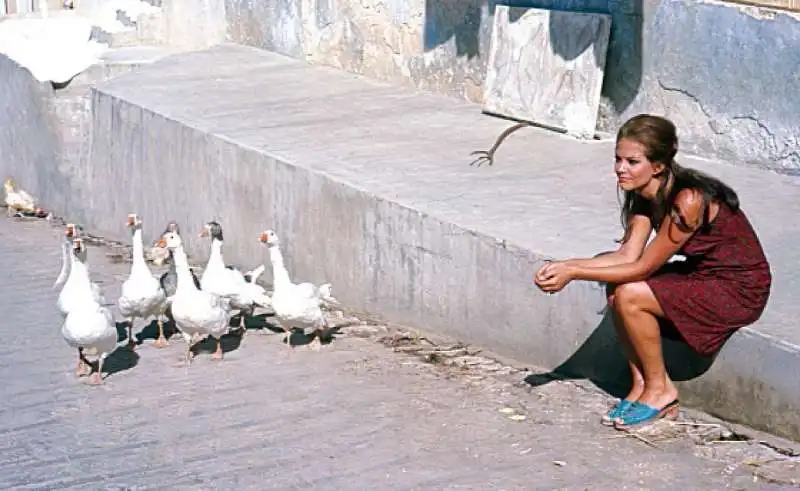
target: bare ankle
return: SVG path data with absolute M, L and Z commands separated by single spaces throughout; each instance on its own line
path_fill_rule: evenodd
M 628 394 L 625 399 L 633 401 L 638 400 L 638 399 L 644 391 L 645 386 L 643 382 L 639 383 L 638 381 L 634 381 L 630 390 Z
M 647 382 L 643 384 L 645 388 L 648 393 L 659 394 L 665 394 L 678 391 L 669 378 L 665 378 L 667 379 L 657 381 Z

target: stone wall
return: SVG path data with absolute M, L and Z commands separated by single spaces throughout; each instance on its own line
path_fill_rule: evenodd
M 4 55 L 0 54 L 0 134 L 0 173 L 3 179 L 10 177 L 28 192 L 38 195 L 59 183 L 62 188 L 68 184 L 60 177 L 62 153 L 62 142 L 59 123 L 52 105 L 53 90 L 50 84 L 39 84 L 29 72 Z
M 652 54 L 644 58 L 644 77 L 638 98 L 626 113 L 653 111 L 665 113 L 677 123 L 683 136 L 683 148 L 698 155 L 711 156 L 728 162 L 768 168 L 796 175 L 800 172 L 800 24 L 800 15 L 721 2 L 686 0 L 663 0 L 653 13 L 643 51 Z
M 796 149 L 800 135 L 800 99 L 792 91 L 800 76 L 800 20 L 793 14 L 720 2 L 689 0 L 510 0 L 509 5 L 567 10 L 611 13 L 613 21 L 598 129 L 612 133 L 624 119 L 640 112 L 664 113 L 680 124 L 683 149 L 702 156 L 718 157 L 735 164 L 752 165 L 792 173 L 800 171 L 800 155 Z M 495 1 L 479 0 L 224 0 L 229 40 L 271 50 L 402 85 L 434 91 L 480 103 Z M 556 52 L 561 41 L 555 36 L 551 44 Z M 199 0 L 171 0 L 175 2 L 193 2 Z

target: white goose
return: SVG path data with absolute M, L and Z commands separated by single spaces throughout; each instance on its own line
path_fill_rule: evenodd
M 65 317 L 76 303 L 83 300 L 82 293 L 80 286 L 82 279 L 77 275 L 73 266 L 75 263 L 74 254 L 70 253 L 68 256 L 67 267 L 67 274 L 57 301 L 57 305 L 63 317 Z M 94 300 L 101 305 L 105 305 L 105 299 L 98 284 L 90 281 L 90 287 Z M 65 234 L 69 242 L 73 243 L 78 237 L 77 227 L 73 224 L 67 224 Z M 60 275 L 54 286 L 58 286 L 58 281 L 62 276 Z
M 67 224 L 62 244 L 61 256 L 62 264 L 59 274 L 53 285 L 53 289 L 57 289 L 61 287 L 66 280 L 71 267 L 72 243 L 72 238 L 74 235 L 74 224 Z
M 154 244 L 153 250 L 165 251 L 169 261 L 169 266 L 168 271 L 164 272 L 159 278 L 159 282 L 166 295 L 168 307 L 165 313 L 166 317 L 174 322 L 172 315 L 170 306 L 171 298 L 176 292 L 178 279 L 172 250 L 168 249 L 165 245 L 159 248 L 159 243 L 164 243 L 160 239 L 168 232 L 174 232 L 180 235 L 179 225 L 174 221 L 170 221 L 158 240 Z M 200 285 L 199 280 L 192 269 L 190 268 L 194 285 L 199 289 Z M 178 336 L 173 339 L 181 340 L 183 336 Z
M 62 335 L 67 343 L 78 351 L 78 361 L 76 369 L 76 376 L 86 375 L 86 369 L 91 367 L 91 363 L 85 357 L 84 350 L 92 351 L 98 355 L 98 364 L 93 383 L 98 384 L 102 383 L 103 364 L 108 355 L 115 350 L 117 343 L 117 332 L 115 323 L 111 312 L 97 301 L 85 262 L 86 249 L 80 238 L 76 237 L 73 241 L 72 259 L 70 276 L 73 281 L 72 286 L 75 297 L 70 309 L 65 318 L 62 328 Z
M 310 347 L 316 351 L 320 350 L 322 336 L 327 335 L 328 327 L 327 321 L 321 308 L 326 301 L 333 300 L 331 296 L 331 283 L 326 283 L 318 288 L 310 283 L 294 284 L 291 280 L 288 271 L 285 266 L 280 246 L 280 242 L 275 232 L 271 230 L 267 230 L 261 233 L 259 240 L 268 246 L 273 272 L 273 283 L 272 306 L 279 324 L 287 333 L 286 344 L 291 347 L 291 334 L 294 327 L 309 328 L 313 330 L 314 338 Z
M 229 331 L 230 313 L 230 300 L 199 289 L 195 285 L 188 263 L 188 259 L 182 245 L 182 240 L 176 232 L 168 231 L 164 235 L 159 243 L 160 247 L 168 247 L 173 253 L 177 276 L 177 287 L 175 293 L 171 298 L 171 310 L 174 321 L 186 341 L 185 364 L 187 368 L 191 360 L 191 348 L 196 337 L 204 338 L 210 335 L 216 340 L 217 348 L 211 359 L 221 360 L 223 355 L 220 338 Z
M 121 315 L 126 318 L 128 325 L 128 347 L 134 351 L 136 344 L 133 337 L 133 325 L 136 318 L 148 320 L 152 317 L 156 318 L 158 326 L 158 337 L 154 343 L 155 347 L 160 348 L 167 347 L 168 343 L 164 335 L 163 320 L 167 307 L 166 294 L 159 282 L 152 274 L 145 260 L 142 236 L 142 220 L 135 214 L 130 214 L 127 221 L 127 225 L 132 231 L 133 253 L 133 260 L 130 274 L 122 286 L 121 295 L 117 302 Z
M 223 234 L 221 226 L 215 220 L 206 223 L 200 233 L 201 238 L 211 236 L 211 251 L 208 262 L 200 280 L 202 290 L 230 299 L 231 307 L 240 311 L 240 330 L 243 335 L 246 331 L 246 318 L 252 316 L 254 308 L 258 306 L 266 308 L 270 305 L 271 301 L 264 288 L 257 284 L 256 280 L 264 270 L 264 265 L 246 273 L 225 264 L 222 251 L 223 245 Z

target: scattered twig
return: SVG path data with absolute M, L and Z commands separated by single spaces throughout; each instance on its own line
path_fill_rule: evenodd
M 419 342 L 420 341 L 424 341 L 433 346 L 438 346 L 437 343 L 436 343 L 428 338 L 423 336 L 417 338 Z
M 671 424 L 678 426 L 684 426 L 707 427 L 715 427 L 722 428 L 723 425 L 715 423 L 710 423 L 690 422 L 672 421 Z

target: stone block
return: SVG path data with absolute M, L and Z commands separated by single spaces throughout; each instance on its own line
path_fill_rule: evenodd
M 499 6 L 496 8 L 484 92 L 483 111 L 564 130 L 578 137 L 591 138 L 595 131 L 611 23 L 610 15 L 552 11 L 540 9 Z

